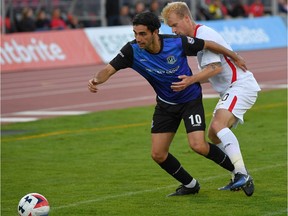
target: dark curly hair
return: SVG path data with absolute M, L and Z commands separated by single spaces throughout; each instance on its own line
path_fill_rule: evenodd
M 133 24 L 133 26 L 138 25 L 142 25 L 147 26 L 148 30 L 151 30 L 149 31 L 153 32 L 161 27 L 161 23 L 158 17 L 158 16 L 151 12 L 142 12 L 144 13 L 140 13 L 135 16 L 132 22 Z

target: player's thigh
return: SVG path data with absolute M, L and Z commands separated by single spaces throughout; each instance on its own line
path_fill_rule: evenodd
M 226 122 L 227 127 L 231 127 L 232 126 L 236 127 L 238 123 L 244 124 L 244 115 L 246 112 L 248 110 L 253 106 L 256 101 L 257 97 L 257 92 L 246 92 L 241 88 L 232 88 L 227 91 L 219 100 L 215 108 L 213 115 L 213 120 L 222 122 Z M 218 115 L 215 117 L 216 113 Z
M 152 139 L 151 154 L 152 158 L 159 163 L 164 161 L 167 157 L 171 143 L 175 135 L 175 133 L 168 132 L 170 133 L 152 133 L 151 138 Z

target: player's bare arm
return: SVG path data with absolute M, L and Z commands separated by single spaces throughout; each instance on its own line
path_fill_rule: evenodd
M 96 93 L 98 90 L 97 85 L 101 84 L 107 81 L 110 77 L 111 76 L 116 72 L 115 68 L 108 64 L 106 67 L 97 73 L 96 73 L 94 78 L 90 79 L 88 83 L 88 89 L 91 91 L 89 92 Z
M 181 81 L 172 83 L 171 87 L 173 91 L 180 91 L 184 89 L 188 86 L 194 83 L 198 82 L 203 83 L 207 82 L 209 78 L 214 76 L 221 72 L 222 68 L 220 61 L 215 63 L 212 63 L 207 65 L 198 73 L 191 76 L 182 75 L 178 77 Z
M 204 48 L 213 51 L 213 52 L 222 54 L 231 58 L 236 65 L 244 71 L 248 70 L 247 69 L 247 68 L 244 58 L 240 56 L 236 53 L 235 52 L 228 49 L 223 46 L 216 43 L 212 41 L 205 40 L 205 43 Z

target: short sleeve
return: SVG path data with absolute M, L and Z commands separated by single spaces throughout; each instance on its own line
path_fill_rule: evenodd
M 108 63 L 113 66 L 117 71 L 121 69 L 127 68 L 132 66 L 133 62 L 133 51 L 132 47 L 130 43 L 127 43 L 127 44 L 123 46 L 119 53 Z
M 198 52 L 204 49 L 204 44 L 205 44 L 204 40 L 197 38 L 185 36 L 182 36 L 182 45 L 186 55 L 189 56 L 196 56 Z

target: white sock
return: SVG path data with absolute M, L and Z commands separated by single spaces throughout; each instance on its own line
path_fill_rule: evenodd
M 225 151 L 224 151 L 229 157 L 231 161 L 235 168 L 234 173 L 235 173 L 239 172 L 243 174 L 247 174 L 247 172 L 244 163 L 240 148 L 239 143 L 236 137 L 232 131 L 228 128 L 224 128 L 218 132 L 217 135 L 217 136 L 221 141 L 224 147 Z
M 185 185 L 184 186 L 188 188 L 192 188 L 195 187 L 197 181 L 193 178 L 191 182 L 189 184 Z

